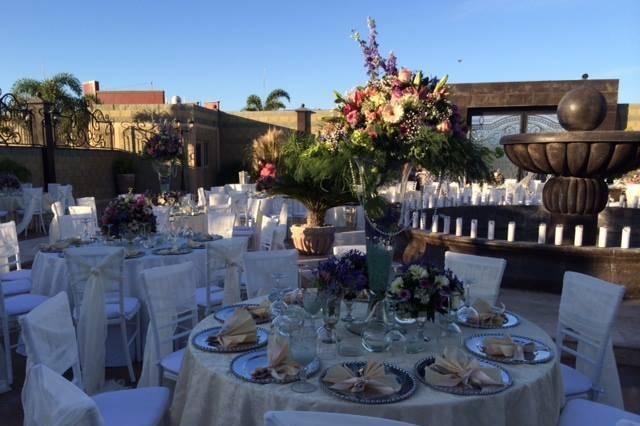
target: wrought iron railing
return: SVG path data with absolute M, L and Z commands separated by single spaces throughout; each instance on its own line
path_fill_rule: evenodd
M 23 102 L 11 93 L 7 93 L 2 96 L 0 91 L 0 144 L 5 145 L 30 146 L 35 144 L 33 132 L 33 124 L 34 120 L 33 113 L 27 103 Z
M 108 115 L 104 114 L 100 109 L 91 109 L 85 106 L 79 106 L 79 107 L 64 111 L 54 108 L 51 114 L 51 119 L 53 126 L 53 134 L 56 147 L 71 148 L 110 149 L 114 149 L 114 126 Z

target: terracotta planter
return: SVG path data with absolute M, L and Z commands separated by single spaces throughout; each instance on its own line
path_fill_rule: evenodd
M 334 240 L 335 230 L 335 226 L 309 227 L 306 225 L 294 225 L 290 227 L 293 245 L 297 249 L 299 253 L 306 255 L 321 255 L 328 254 L 331 250 Z
M 126 174 L 116 174 L 116 182 L 117 190 L 118 194 L 126 194 L 130 188 L 135 189 L 135 174 L 131 173 Z

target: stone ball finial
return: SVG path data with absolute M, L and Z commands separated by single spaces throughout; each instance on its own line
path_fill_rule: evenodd
M 602 93 L 595 89 L 587 82 L 588 74 L 583 74 L 584 83 L 568 92 L 563 96 L 558 105 L 557 112 L 558 119 L 561 125 L 565 130 L 572 131 L 590 131 L 596 129 L 606 117 L 607 107 L 606 101 Z

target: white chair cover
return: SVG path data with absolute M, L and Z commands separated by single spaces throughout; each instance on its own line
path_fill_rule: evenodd
M 223 307 L 241 302 L 240 279 L 240 275 L 242 270 L 243 256 L 247 251 L 248 241 L 248 237 L 236 237 L 225 239 L 217 240 L 207 244 L 207 258 L 209 262 L 215 263 L 214 259 L 222 261 L 226 267 L 223 298 Z
M 481 298 L 492 304 L 496 304 L 499 294 L 503 275 L 506 264 L 506 260 L 497 258 L 469 255 L 447 251 L 445 254 L 445 269 L 450 269 L 465 285 L 469 285 L 469 290 L 472 304 L 476 298 Z
M 15 222 L 11 221 L 10 222 L 0 223 L 0 275 L 10 271 L 14 266 L 18 269 L 21 269 L 19 253 L 19 246 Z
M 233 234 L 233 230 L 236 217 L 235 213 L 214 210 L 213 208 L 207 211 L 207 218 L 208 224 L 207 228 L 210 235 L 220 235 L 224 238 L 231 238 Z
M 338 257 L 343 255 L 352 250 L 356 250 L 364 254 L 366 254 L 366 245 L 342 245 L 340 246 L 334 246 L 333 249 L 333 254 Z
M 346 227 L 346 219 L 345 206 L 339 206 L 330 209 L 326 212 L 324 220 L 325 224 L 329 225 L 333 225 L 337 227 Z
M 97 210 L 96 206 L 95 199 L 94 197 L 82 197 L 84 198 L 80 198 L 76 199 L 77 206 L 83 206 L 90 207 L 96 229 L 99 228 L 99 224 L 97 218 Z
M 89 212 L 84 214 L 71 214 L 58 217 L 58 220 L 60 232 L 60 239 L 81 238 L 88 220 L 89 232 L 92 232 L 93 228 L 92 220 L 93 222 L 92 214 Z
M 90 218 L 91 220 L 89 223 L 89 231 L 90 235 L 95 235 L 97 228 L 97 220 L 93 209 L 89 206 L 82 206 L 78 205 L 76 206 L 69 206 L 69 214 L 73 219 L 74 225 L 77 221 L 76 227 L 81 225 L 81 228 L 85 228 L 84 227 L 83 219 Z
M 70 184 L 68 185 L 61 185 L 58 189 L 58 193 L 60 198 L 58 200 L 62 202 L 65 210 L 69 207 L 75 205 L 75 201 L 73 195 L 73 188 Z
M 102 426 L 104 422 L 95 402 L 76 386 L 44 365 L 39 364 L 32 367 L 28 372 L 22 393 L 22 404 L 25 417 L 24 426 Z
M 196 303 L 195 296 L 196 286 L 195 269 L 192 261 L 178 264 L 147 269 L 141 272 L 141 277 L 150 318 L 150 324 L 147 331 L 142 370 L 141 376 L 138 382 L 138 387 L 159 386 L 161 382 L 160 360 L 173 352 L 173 346 L 171 338 L 175 331 L 175 327 L 162 326 L 170 323 L 179 313 L 186 309 L 191 309 L 196 313 Z
M 417 426 L 413 424 L 377 417 L 373 417 L 327 412 L 299 411 L 269 411 L 264 414 L 264 426 L 323 426 L 327 425 L 334 426 Z
M 223 186 L 212 186 L 210 189 L 210 193 L 214 193 L 223 194 L 225 193 L 225 187 Z
M 105 302 L 107 293 L 117 291 L 122 283 L 123 275 L 124 249 L 112 247 L 83 247 L 66 249 L 65 255 L 78 323 L 78 338 L 81 363 L 84 379 L 84 390 L 91 395 L 101 389 L 104 385 L 104 381 L 107 329 L 107 322 Z
M 275 228 L 273 232 L 273 238 L 271 246 L 271 250 L 285 250 L 285 241 L 287 233 L 287 228 L 286 224 L 278 224 Z
M 52 244 L 60 240 L 60 219 L 64 214 L 64 205 L 59 201 L 55 201 L 51 206 L 51 208 L 53 215 L 49 228 L 49 242 Z
M 199 207 L 203 207 L 207 205 L 208 195 L 208 191 L 206 191 L 203 187 L 199 187 L 197 191 L 198 191 L 198 205 Z
M 274 238 L 274 233 L 278 224 L 278 220 L 267 216 L 263 215 L 260 224 L 260 231 L 258 235 L 258 250 L 271 250 Z
M 610 334 L 616 315 L 624 293 L 624 287 L 617 285 L 583 274 L 567 271 L 564 276 L 559 312 L 558 327 L 565 327 L 593 342 L 598 347 L 579 342 L 577 352 L 598 363 L 599 348 L 604 347 L 602 363 L 602 370 L 599 376 L 594 379 L 596 367 L 578 356 L 576 362 L 576 369 L 593 380 L 594 385 L 602 388 L 605 392 L 598 398 L 599 402 L 619 408 L 623 408 L 622 392 Z
M 209 196 L 209 207 L 225 207 L 229 205 L 230 198 L 227 194 L 221 193 L 210 193 Z
M 16 225 L 17 233 L 18 234 L 22 233 L 28 227 L 31 222 L 37 206 L 38 198 L 36 190 L 26 190 L 23 196 L 25 204 L 24 213 L 22 218 L 20 222 Z
M 73 367 L 73 382 L 82 388 L 82 378 L 81 374 L 78 348 L 75 330 L 71 317 L 68 295 L 63 291 L 44 302 L 19 319 L 27 355 L 27 371 L 36 364 L 42 364 L 61 375 Z
M 170 211 L 170 207 L 164 206 L 153 206 L 152 209 L 156 222 L 156 232 L 160 233 L 164 233 L 168 232 L 169 228 Z
M 280 287 L 298 288 L 298 252 L 294 249 L 289 250 L 262 251 L 248 252 L 244 254 L 244 260 L 246 279 L 247 297 L 251 298 L 266 294 L 276 285 L 274 274 L 282 274 L 280 281 Z
M 280 211 L 278 219 L 278 223 L 281 225 L 285 225 L 286 226 L 288 222 L 288 204 L 285 202 L 283 202 Z

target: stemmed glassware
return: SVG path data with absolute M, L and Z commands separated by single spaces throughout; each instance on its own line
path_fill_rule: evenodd
M 272 302 L 271 307 L 271 313 L 274 318 L 282 314 L 287 306 L 284 300 L 284 295 L 285 291 L 281 286 L 281 280 L 286 276 L 280 272 L 275 272 L 271 274 L 271 279 L 273 280 L 274 284 L 269 295 L 269 300 Z
M 311 325 L 307 325 L 300 328 L 293 333 L 290 342 L 291 357 L 300 367 L 298 375 L 299 380 L 291 385 L 291 390 L 300 393 L 308 393 L 316 390 L 317 386 L 307 381 L 307 372 L 306 367 L 313 362 L 317 355 L 317 334 L 315 328 Z
M 321 291 L 316 287 L 308 287 L 302 289 L 303 299 L 303 306 L 313 323 L 323 304 L 323 295 Z
M 356 297 L 356 293 L 347 292 L 344 296 L 343 300 L 344 300 L 345 305 L 346 309 L 346 314 L 342 319 L 342 321 L 347 322 L 353 322 L 354 318 L 352 314 L 354 301 Z

